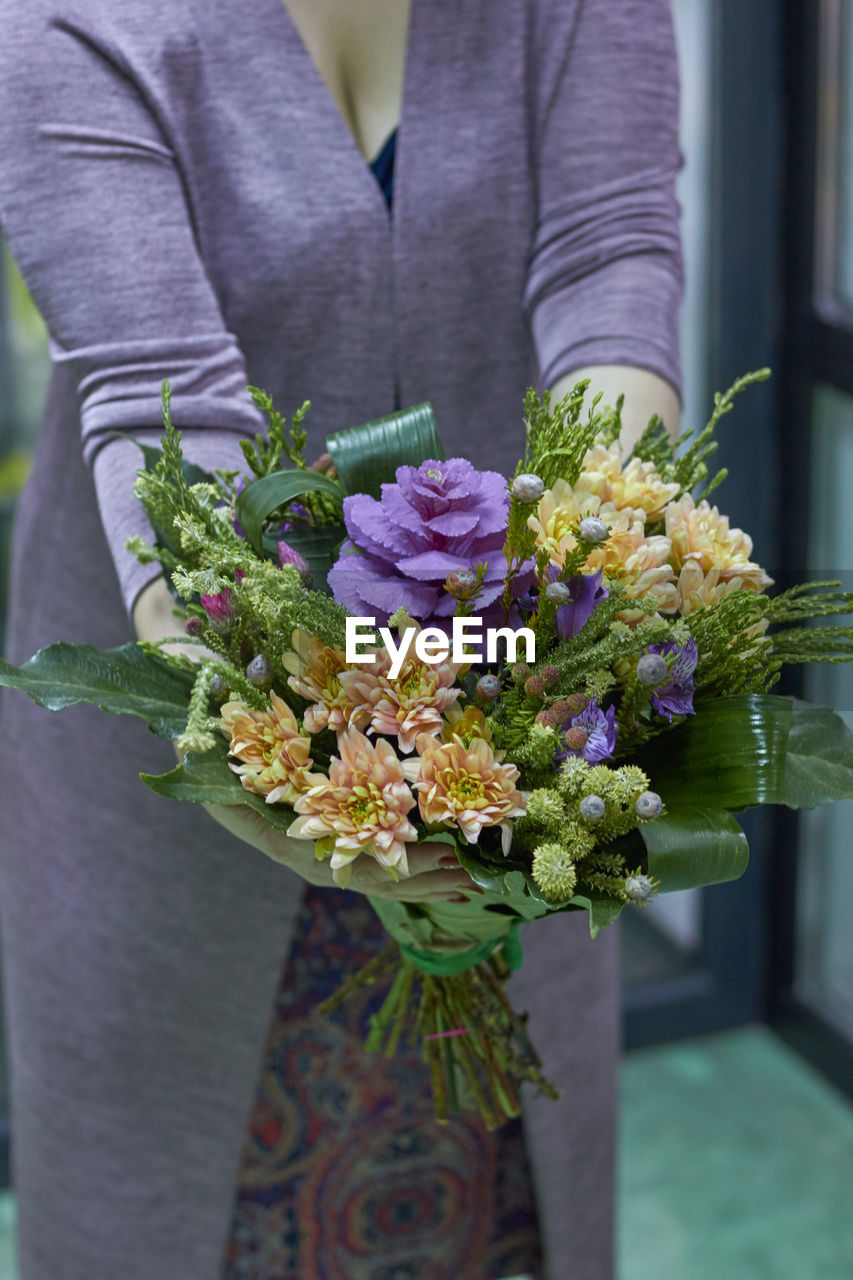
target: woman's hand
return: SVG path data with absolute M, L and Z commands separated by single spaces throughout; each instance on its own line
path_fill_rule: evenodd
M 395 882 L 384 867 L 366 853 L 353 860 L 349 888 L 361 893 L 409 902 L 460 901 L 463 896 L 482 892 L 461 868 L 450 844 L 429 843 L 409 846 L 407 853 L 410 875 Z M 329 860 L 316 860 L 313 841 L 291 839 L 268 825 L 260 814 L 245 806 L 204 805 L 205 809 L 217 823 L 239 839 L 259 850 L 272 859 L 285 865 L 311 884 L 326 887 L 334 887 Z

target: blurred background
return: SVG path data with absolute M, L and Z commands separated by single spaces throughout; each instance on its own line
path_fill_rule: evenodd
M 667 896 L 648 909 L 625 912 L 622 925 L 625 1041 L 620 1182 L 620 1280 L 709 1280 L 721 1276 L 754 1280 L 849 1280 L 853 1275 L 853 1231 L 849 1211 L 853 1170 L 853 801 L 808 815 L 766 811 L 745 818 L 751 846 L 751 868 L 737 884 Z M 719 462 L 732 471 L 718 499 L 733 521 L 753 535 L 757 557 L 782 587 L 803 577 L 840 579 L 853 590 L 853 0 L 673 0 L 682 72 L 682 144 L 686 162 L 681 183 L 688 286 L 684 313 L 685 425 L 703 426 L 714 394 L 747 370 L 771 364 L 775 379 L 746 393 L 719 431 Z M 6 555 L 17 493 L 24 482 L 47 386 L 46 334 L 4 248 L 0 253 L 0 630 L 6 582 Z M 835 706 L 853 728 L 853 669 L 830 667 L 789 675 L 783 690 Z M 0 1197 L 0 1270 L 13 1248 L 14 1200 Z M 7 1176 L 8 1126 L 0 1090 L 0 1182 Z

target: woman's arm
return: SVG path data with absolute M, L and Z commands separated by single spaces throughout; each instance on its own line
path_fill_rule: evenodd
M 616 365 L 601 365 L 578 370 L 559 379 L 552 389 L 553 399 L 558 400 L 567 394 L 581 379 L 590 378 L 590 392 L 602 392 L 604 403 L 614 405 L 620 395 L 624 394 L 621 440 L 625 457 L 629 454 L 653 415 L 659 414 L 673 443 L 678 433 L 681 408 L 678 394 L 670 383 L 655 373 L 636 367 Z

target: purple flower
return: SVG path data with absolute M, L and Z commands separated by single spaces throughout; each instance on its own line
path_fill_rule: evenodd
M 694 681 L 693 675 L 698 662 L 698 651 L 695 638 L 691 636 L 683 647 L 679 647 L 674 641 L 649 646 L 647 651 L 666 657 L 674 653 L 678 655 L 670 670 L 668 682 L 654 689 L 651 696 L 651 704 L 656 712 L 671 721 L 673 714 L 682 715 L 695 714 L 693 705 Z
M 571 756 L 580 756 L 591 764 L 597 764 L 611 756 L 615 748 L 618 731 L 615 722 L 615 705 L 603 711 L 593 698 L 582 712 L 571 717 L 567 726 L 563 726 L 566 731 L 565 747 L 556 753 L 555 760 L 562 761 Z
M 479 472 L 465 459 L 454 458 L 441 462 L 429 459 L 418 467 L 400 466 L 394 484 L 383 484 L 381 500 L 360 493 L 344 499 L 344 517 L 349 537 L 327 579 L 334 598 L 355 615 L 371 615 L 383 622 L 402 605 L 417 620 L 450 618 L 458 603 L 443 587 L 450 573 L 486 564 L 482 593 L 477 597 L 476 612 L 487 620 L 499 618 L 503 582 L 507 569 L 503 549 L 509 500 L 505 478 L 492 471 Z M 526 589 L 532 579 L 532 562 L 513 582 L 518 593 Z
M 593 573 L 576 575 L 568 579 L 565 584 L 569 588 L 571 600 L 556 611 L 555 623 L 557 633 L 559 640 L 565 640 L 578 634 L 585 625 L 599 603 L 609 596 L 609 590 L 602 585 L 602 569 Z M 551 573 L 555 579 L 558 571 L 551 565 Z

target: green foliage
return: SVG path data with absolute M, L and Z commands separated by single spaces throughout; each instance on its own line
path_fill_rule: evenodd
M 712 438 L 720 419 L 732 410 L 736 396 L 748 387 L 769 378 L 771 372 L 769 368 L 763 368 L 738 378 L 725 393 L 715 393 L 713 414 L 707 425 L 695 438 L 689 448 L 662 469 L 663 480 L 667 482 L 677 481 L 680 485 L 682 492 L 691 492 L 707 478 L 708 472 L 706 461 L 718 448 L 718 442 Z M 712 479 L 698 496 L 707 497 L 725 476 L 721 471 Z M 693 437 L 693 430 L 688 430 L 677 441 L 676 450 Z
M 580 382 L 552 408 L 550 391 L 545 391 L 541 398 L 533 387 L 527 390 L 524 405 L 526 445 L 522 470 L 538 475 L 549 488 L 560 478 L 574 485 L 580 473 L 583 458 L 603 429 L 613 429 L 612 411 L 607 414 L 597 412 L 601 394 L 593 399 L 587 417 L 582 418 L 585 396 L 590 383 L 588 379 Z

